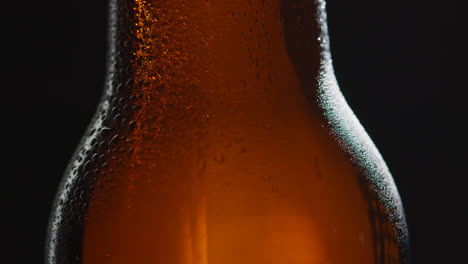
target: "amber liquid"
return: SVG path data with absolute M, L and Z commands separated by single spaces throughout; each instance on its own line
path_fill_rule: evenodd
M 367 184 L 359 168 L 342 149 L 332 135 L 314 103 L 315 80 L 319 74 L 320 52 L 318 33 L 317 4 L 313 1 L 304 1 L 299 5 L 294 1 L 160 1 L 118 0 L 113 5 L 115 43 L 109 76 L 110 89 L 105 99 L 108 105 L 98 118 L 103 120 L 94 143 L 96 155 L 88 154 L 91 166 L 81 165 L 81 171 L 88 171 L 92 182 L 83 220 L 83 233 L 81 239 L 81 262 L 85 264 L 156 263 L 179 264 L 237 264 L 402 263 L 400 244 L 396 230 L 377 194 Z

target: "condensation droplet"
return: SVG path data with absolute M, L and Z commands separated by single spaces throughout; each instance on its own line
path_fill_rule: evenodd
M 221 164 L 224 163 L 224 155 L 220 153 L 219 153 L 214 156 L 214 160 Z

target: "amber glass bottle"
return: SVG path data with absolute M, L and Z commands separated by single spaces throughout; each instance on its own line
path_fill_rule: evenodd
M 156 264 L 360 264 L 407 263 L 407 231 L 401 202 L 394 183 L 382 158 L 341 95 L 334 76 L 329 49 L 324 1 L 320 0 L 110 0 L 108 73 L 101 104 L 66 172 L 57 196 L 50 222 L 46 260 L 50 264 Z

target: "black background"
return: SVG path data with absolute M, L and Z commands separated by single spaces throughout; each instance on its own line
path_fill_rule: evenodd
M 465 220 L 462 215 L 464 208 L 457 207 L 456 202 L 460 197 L 455 188 L 466 173 L 462 168 L 465 154 L 462 150 L 464 117 L 467 111 L 463 104 L 462 90 L 466 88 L 459 80 L 464 68 L 458 65 L 459 36 L 465 32 L 459 28 L 460 18 L 459 7 L 449 2 L 440 3 L 409 1 L 404 2 L 361 0 L 349 1 L 329 0 L 327 5 L 334 67 L 342 90 L 352 108 L 380 150 L 392 172 L 404 203 L 410 230 L 413 263 L 453 263 L 460 254 L 461 244 L 456 240 Z M 105 68 L 107 1 L 101 0 L 61 1 L 60 0 L 8 3 L 2 7 L 2 60 L 4 64 L 1 104 L 2 123 L 3 169 L 6 173 L 1 181 L 3 236 L 7 246 L 2 248 L 4 263 L 42 263 L 44 240 L 51 203 L 64 169 L 94 112 L 103 86 Z

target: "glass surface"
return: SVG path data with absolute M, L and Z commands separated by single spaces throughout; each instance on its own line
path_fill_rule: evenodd
M 122 263 L 227 264 L 404 263 L 406 259 L 406 228 L 398 193 L 384 162 L 341 96 L 334 79 L 329 56 L 323 1 L 160 1 L 116 0 L 111 3 L 108 83 L 96 115 L 65 176 L 52 217 L 48 253 L 48 263 L 118 264 Z

